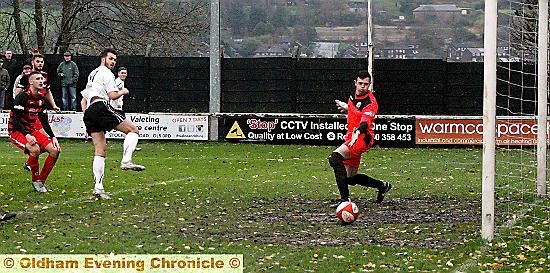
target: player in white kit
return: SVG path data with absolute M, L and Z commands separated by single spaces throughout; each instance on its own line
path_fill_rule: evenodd
M 95 69 L 89 74 L 86 89 L 81 92 L 83 97 L 81 103 L 82 109 L 85 109 L 83 118 L 87 133 L 92 137 L 95 150 L 95 154 L 93 162 L 93 171 L 95 183 L 93 194 L 100 199 L 110 199 L 109 195 L 105 191 L 103 185 L 106 149 L 106 143 L 105 132 L 115 129 L 126 134 L 123 146 L 123 155 L 121 163 L 121 170 L 127 170 L 142 171 L 146 167 L 132 163 L 132 155 L 137 145 L 139 137 L 139 130 L 131 121 L 126 118 L 124 112 L 113 108 L 110 104 L 110 100 L 115 100 L 124 95 L 130 94 L 126 88 L 119 90 L 115 83 L 115 77 L 111 70 L 115 67 L 117 58 L 117 51 L 111 48 L 106 48 L 101 55 L 101 65 Z

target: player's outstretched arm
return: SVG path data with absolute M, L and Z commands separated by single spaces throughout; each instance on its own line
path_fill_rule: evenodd
M 51 91 L 47 91 L 49 92 L 45 95 L 45 97 L 48 102 L 52 107 L 52 109 L 59 113 L 61 110 L 56 104 L 52 94 L 51 95 Z
M 343 102 L 339 100 L 335 100 L 336 105 L 339 110 L 343 113 L 347 113 L 348 109 L 348 107 L 347 103 Z

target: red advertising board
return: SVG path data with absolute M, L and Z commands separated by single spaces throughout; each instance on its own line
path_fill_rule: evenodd
M 422 144 L 433 145 L 437 144 L 450 145 L 481 145 L 483 142 L 483 120 L 480 118 L 467 118 L 463 119 L 416 119 L 416 144 Z M 535 119 L 498 119 L 496 129 L 497 145 L 536 145 L 536 135 L 538 131 L 538 126 Z M 548 133 L 548 122 L 546 129 Z

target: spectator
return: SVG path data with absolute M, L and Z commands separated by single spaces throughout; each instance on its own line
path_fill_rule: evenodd
M 6 50 L 4 53 L 4 58 L 3 56 L 4 62 L 3 67 L 10 73 L 10 77 L 12 77 L 13 78 L 17 72 L 17 60 L 13 58 L 13 52 L 9 50 Z
M 11 93 L 13 89 L 15 79 L 20 72 L 18 64 L 16 59 L 13 58 L 13 52 L 10 50 L 5 50 L 3 58 L 4 58 L 4 62 L 3 67 L 8 71 L 11 80 L 10 85 L 7 90 Z M 12 96 L 8 96 L 8 101 L 12 101 L 9 99 Z
M 6 92 L 8 89 L 11 81 L 10 78 L 9 71 L 4 68 L 3 67 L 3 59 L 0 59 L 0 110 L 4 110 L 4 104 L 6 97 Z
M 79 71 L 78 67 L 75 62 L 71 60 L 73 55 L 69 52 L 64 52 L 64 61 L 60 63 L 57 69 L 57 74 L 61 80 L 61 86 L 63 106 L 63 110 L 68 111 L 76 111 L 76 86 L 78 79 L 79 75 Z

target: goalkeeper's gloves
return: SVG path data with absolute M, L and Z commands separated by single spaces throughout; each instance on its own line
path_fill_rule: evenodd
M 335 101 L 337 108 L 341 111 L 339 112 L 346 113 L 348 109 L 348 107 L 347 103 L 343 102 L 339 100 L 335 100 Z
M 350 147 L 354 145 L 356 142 L 360 134 L 360 132 L 358 128 L 357 127 L 353 129 L 352 136 L 351 140 L 349 144 Z
M 367 130 L 368 126 L 369 125 L 365 122 L 362 122 L 359 127 L 354 128 L 352 135 L 352 138 L 349 144 L 350 147 L 354 145 L 359 137 L 360 134 L 365 134 Z

